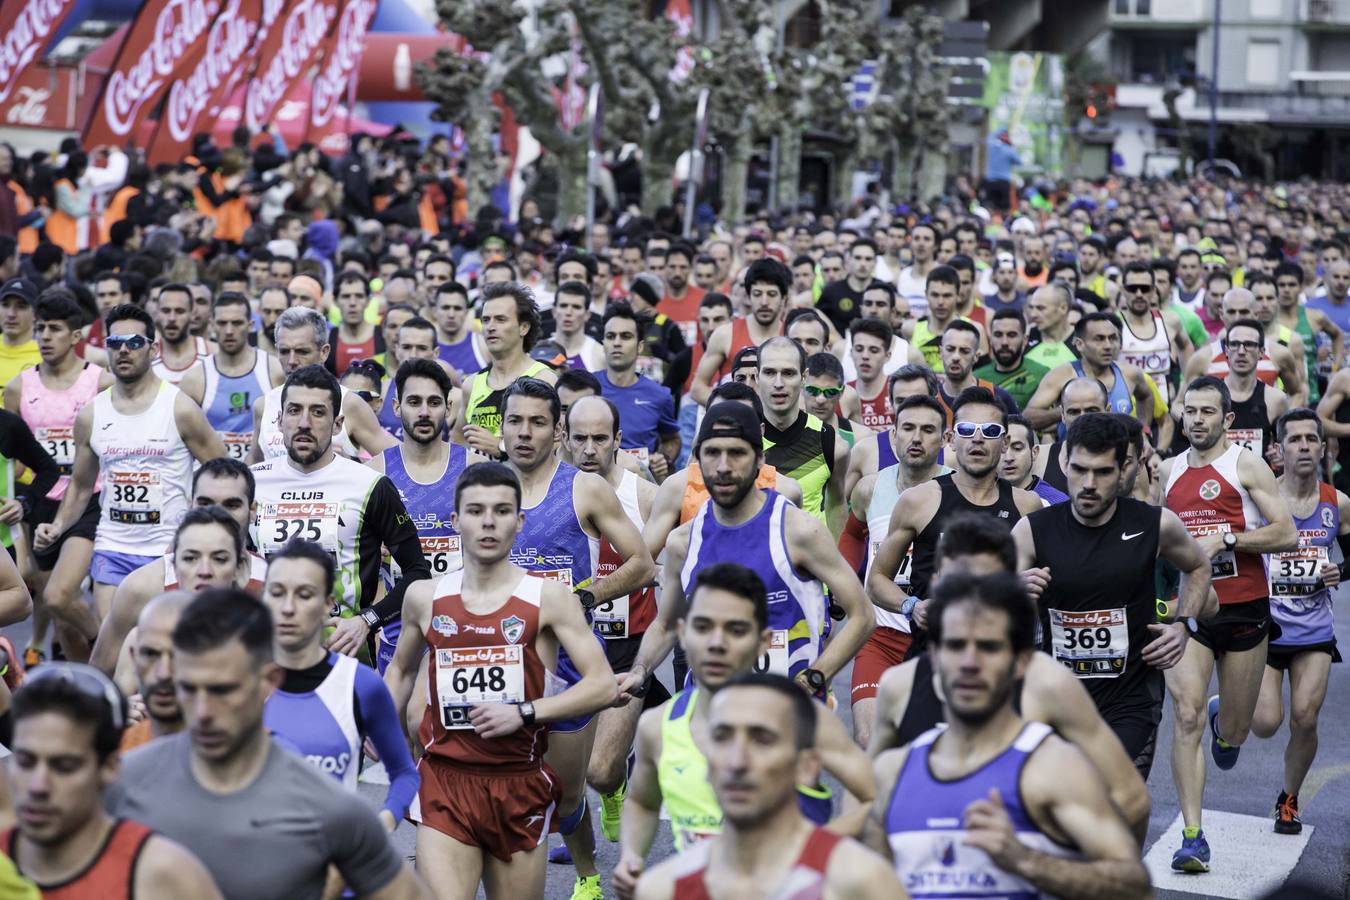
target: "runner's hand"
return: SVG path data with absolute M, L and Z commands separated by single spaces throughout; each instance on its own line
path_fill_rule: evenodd
M 912 624 L 923 630 L 927 630 L 927 612 L 931 601 L 927 600 L 921 600 L 912 608 L 910 619 Z
M 33 546 L 35 550 L 42 551 L 55 544 L 61 535 L 61 530 L 58 530 L 55 523 L 44 523 L 37 526 L 34 533 L 34 537 Z
M 477 704 L 470 709 L 469 718 L 478 735 L 485 738 L 506 737 L 523 727 L 523 720 L 517 705 L 509 703 Z
M 991 788 L 987 799 L 976 800 L 968 805 L 964 812 L 964 822 L 967 833 L 963 844 L 984 850 L 999 868 L 1014 874 L 1020 862 L 1028 852 L 1028 848 L 1018 840 L 998 789 Z
M 645 861 L 641 858 L 629 851 L 624 851 L 613 873 L 611 885 L 617 896 L 622 900 L 631 900 L 635 895 L 637 883 L 645 868 Z
M 1155 623 L 1147 625 L 1148 630 L 1156 636 L 1141 650 L 1141 659 L 1145 663 L 1159 669 L 1167 669 L 1176 665 L 1182 658 L 1189 635 L 1189 629 L 1187 623 L 1178 621 L 1171 623 Z
M 612 706 L 617 707 L 625 706 L 632 700 L 640 698 L 633 692 L 641 688 L 649 675 L 644 666 L 638 665 L 621 675 L 616 676 L 618 695 Z
M 1333 588 L 1340 584 L 1341 580 L 1338 566 L 1330 561 L 1322 561 L 1319 572 L 1322 583 L 1329 588 Z
M 481 426 L 472 424 L 465 424 L 463 431 L 465 442 L 473 450 L 493 458 L 497 458 L 501 451 L 501 438 Z
M 665 480 L 669 472 L 669 462 L 661 452 L 650 453 L 648 460 L 648 467 L 654 479 L 659 483 Z
M 148 711 L 141 693 L 132 694 L 128 699 L 128 724 L 135 724 L 141 721 L 147 717 Z
M 1217 532 L 1213 534 L 1202 535 L 1195 538 L 1206 558 L 1212 559 L 1226 549 L 1223 543 L 1223 537 L 1225 532 Z
M 1033 600 L 1038 600 L 1051 580 L 1049 567 L 1033 567 L 1023 571 L 1021 575 L 1029 597 Z
M 347 656 L 355 656 L 364 645 L 370 629 L 361 618 L 354 616 L 349 618 L 333 617 L 329 619 L 328 625 L 336 629 L 325 644 L 326 648 Z
M 17 525 L 22 520 L 23 512 L 23 507 L 21 502 L 13 498 L 7 498 L 0 501 L 0 524 L 11 526 Z

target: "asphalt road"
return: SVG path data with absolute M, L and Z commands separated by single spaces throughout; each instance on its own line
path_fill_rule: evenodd
M 1157 863 L 1157 897 L 1187 900 L 1196 896 L 1246 898 L 1266 896 L 1272 888 L 1285 884 L 1289 896 L 1350 898 L 1350 768 L 1350 718 L 1342 713 L 1350 699 L 1350 665 L 1332 666 L 1330 687 L 1320 722 L 1320 751 L 1300 798 L 1307 840 L 1274 834 L 1269 823 L 1281 780 L 1285 728 L 1270 740 L 1249 739 L 1234 770 L 1221 773 L 1211 765 L 1205 797 L 1206 825 L 1214 855 L 1211 874 L 1180 877 L 1166 874 L 1166 863 L 1176 845 L 1169 839 L 1154 845 L 1175 823 L 1179 811 L 1172 782 L 1169 759 L 1172 710 L 1168 703 L 1159 735 L 1159 750 L 1148 785 L 1153 803 L 1145 860 Z M 570 866 L 549 865 L 546 898 L 561 900 L 570 897 L 575 874 Z M 600 834 L 596 818 L 597 860 L 608 897 L 609 874 L 617 861 L 617 845 L 606 842 Z M 408 858 L 414 857 L 414 830 L 405 822 L 394 835 L 395 844 Z M 661 859 L 673 852 L 670 828 L 663 822 L 650 858 Z M 847 669 L 837 680 L 841 716 L 849 720 Z M 25 645 L 30 631 L 26 622 L 3 630 L 19 648 Z M 363 782 L 359 790 L 377 807 L 384 788 Z M 1336 616 L 1339 633 L 1350 634 L 1350 612 L 1339 604 Z M 599 798 L 593 796 L 592 809 L 599 810 Z M 669 684 L 668 666 L 660 675 Z

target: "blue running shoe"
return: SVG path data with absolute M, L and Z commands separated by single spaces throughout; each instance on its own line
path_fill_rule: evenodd
M 1208 717 L 1212 738 L 1210 744 L 1211 755 L 1220 770 L 1231 770 L 1236 764 L 1241 748 L 1237 746 L 1233 746 L 1224 741 L 1218 732 L 1217 723 L 1220 705 L 1220 696 L 1216 694 L 1208 700 Z
M 571 865 L 573 861 L 569 851 L 565 842 L 561 842 L 558 846 L 551 849 L 548 854 L 548 859 L 549 863 L 556 864 Z
M 1174 854 L 1171 865 L 1172 869 L 1180 872 L 1193 873 L 1204 873 L 1209 871 L 1210 849 L 1202 830 L 1196 829 L 1195 837 L 1188 837 L 1184 834 L 1191 829 L 1184 829 L 1182 845 Z

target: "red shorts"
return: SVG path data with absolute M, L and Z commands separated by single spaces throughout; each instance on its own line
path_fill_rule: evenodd
M 417 765 L 422 784 L 408 816 L 419 825 L 428 826 L 463 844 L 478 847 L 506 863 L 514 853 L 533 850 L 545 841 L 547 834 L 557 831 L 556 809 L 561 797 L 561 785 L 552 769 L 542 763 L 539 768 L 491 773 L 477 768 L 464 768 L 424 755 Z
M 888 668 L 901 664 L 912 642 L 912 634 L 888 627 L 877 627 L 858 652 L 854 660 L 852 672 L 851 702 L 875 698 L 883 674 Z

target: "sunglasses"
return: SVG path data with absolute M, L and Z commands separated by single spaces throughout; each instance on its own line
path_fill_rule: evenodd
M 840 396 L 844 390 L 843 386 L 833 387 L 822 387 L 811 385 L 803 385 L 804 392 L 813 397 L 818 398 L 834 399 Z
M 113 352 L 124 349 L 131 351 L 136 351 L 146 348 L 150 343 L 150 339 L 143 335 L 119 335 L 105 337 L 104 341 L 106 349 Z
M 100 670 L 87 664 L 66 662 L 50 662 L 28 673 L 24 684 L 29 685 L 46 680 L 58 680 L 90 698 L 107 703 L 114 728 L 119 731 L 125 726 L 123 697 L 116 685 Z
M 1006 432 L 1005 426 L 999 423 L 986 423 L 980 424 L 968 422 L 955 422 L 954 429 L 956 435 L 963 438 L 973 438 L 977 432 L 987 439 L 996 439 L 1002 437 Z
M 373 375 L 383 380 L 387 373 L 387 369 L 377 361 L 373 359 L 368 358 L 366 359 L 359 359 L 352 362 L 344 374 L 354 372 L 361 372 Z
M 1141 294 L 1154 292 L 1154 286 L 1141 284 L 1130 285 L 1126 284 L 1123 289 L 1128 292 Z

